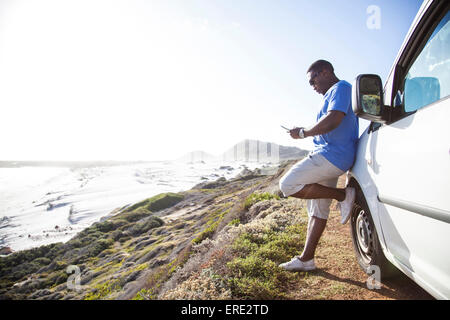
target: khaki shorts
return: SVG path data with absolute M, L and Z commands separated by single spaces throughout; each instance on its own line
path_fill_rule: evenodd
M 311 154 L 304 159 L 295 164 L 279 181 L 279 187 L 283 194 L 287 197 L 296 193 L 302 189 L 305 185 L 317 183 L 329 187 L 336 187 L 338 177 L 345 173 L 345 172 L 335 166 L 320 154 Z M 307 201 L 308 215 L 323 219 L 328 219 L 332 199 L 311 199 Z

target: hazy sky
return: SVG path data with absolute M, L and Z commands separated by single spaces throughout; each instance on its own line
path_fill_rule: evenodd
M 246 138 L 302 147 L 311 147 L 311 138 L 305 141 L 293 140 L 280 128 L 280 124 L 287 126 L 308 126 L 314 124 L 321 97 L 310 88 L 305 73 L 309 65 L 317 59 L 326 59 L 333 63 L 337 76 L 350 82 L 360 73 L 376 73 L 385 79 L 414 17 L 423 1 L 407 0 L 315 0 L 149 0 L 145 1 L 81 0 L 42 0 L 36 1 L 0 0 L 0 160 L 149 160 L 174 158 L 195 149 L 217 154 Z M 379 28 L 374 28 L 372 4 L 379 8 Z

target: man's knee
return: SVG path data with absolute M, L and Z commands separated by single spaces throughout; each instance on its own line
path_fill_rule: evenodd
M 286 197 L 290 196 L 302 190 L 304 186 L 305 185 L 299 184 L 292 184 L 287 182 L 286 179 L 281 178 L 279 182 L 279 188 L 280 190 L 283 194 Z

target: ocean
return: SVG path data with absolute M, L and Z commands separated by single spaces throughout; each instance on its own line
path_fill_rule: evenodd
M 160 193 L 185 191 L 203 181 L 214 181 L 221 177 L 228 179 L 234 177 L 246 168 L 251 170 L 268 165 L 260 162 L 197 162 L 193 163 L 165 161 L 113 165 L 93 166 L 33 166 L 0 168 L 0 247 L 10 247 L 14 252 L 56 242 L 66 242 L 77 233 L 119 208 L 130 205 Z

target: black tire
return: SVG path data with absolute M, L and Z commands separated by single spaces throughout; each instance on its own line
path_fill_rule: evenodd
M 351 214 L 351 230 L 352 240 L 357 260 L 362 270 L 369 275 L 373 274 L 373 270 L 372 266 L 378 266 L 380 269 L 380 274 L 381 280 L 389 278 L 399 274 L 399 270 L 387 260 L 382 250 L 371 214 L 361 190 L 357 189 L 356 199 Z

